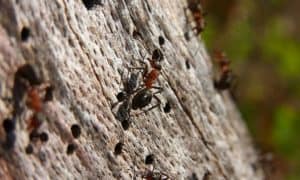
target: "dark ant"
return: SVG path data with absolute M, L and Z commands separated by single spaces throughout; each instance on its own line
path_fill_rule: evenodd
M 138 81 L 139 73 L 131 73 L 127 81 L 123 81 L 124 86 L 124 90 L 117 94 L 118 103 L 124 101 L 120 106 L 117 113 L 117 119 L 121 119 L 121 122 L 125 122 L 124 125 L 126 130 L 126 126 L 129 124 L 130 112 L 131 107 L 133 110 L 140 109 L 150 104 L 153 96 L 160 102 L 160 100 L 154 95 L 160 92 L 160 91 L 152 94 L 149 89 L 153 88 L 162 89 L 160 88 L 152 86 L 155 81 L 160 73 L 161 66 L 157 63 L 163 59 L 163 54 L 159 49 L 155 49 L 152 54 L 152 59 L 148 58 L 150 65 L 152 69 L 148 72 L 149 67 L 146 65 L 142 68 L 130 68 L 133 69 L 142 69 L 143 73 L 143 80 L 145 88 L 138 88 Z M 134 94 L 131 102 L 130 97 Z M 114 103 L 113 107 L 116 105 Z
M 230 66 L 230 62 L 228 58 L 226 57 L 225 53 L 220 51 L 216 51 L 215 54 L 216 59 L 220 70 L 220 76 L 218 80 L 214 80 L 214 87 L 219 90 L 225 90 L 231 87 L 232 82 L 235 78 L 235 77 L 231 70 L 229 66 Z
M 202 9 L 200 3 L 199 5 L 199 1 L 195 0 L 188 0 L 188 7 L 187 7 L 191 12 L 194 20 L 196 24 L 196 25 L 193 29 L 196 33 L 196 35 L 199 35 L 204 30 L 206 23 L 205 19 L 206 13 L 204 13 Z
M 141 68 L 129 68 L 132 69 L 140 69 L 142 73 L 144 85 L 140 85 L 138 81 L 140 72 L 136 73 L 131 73 L 128 79 L 123 82 L 124 89 L 116 95 L 118 101 L 112 105 L 112 108 L 121 101 L 123 103 L 119 107 L 115 116 L 122 124 L 123 129 L 126 130 L 128 129 L 131 122 L 130 119 L 130 113 L 131 109 L 135 110 L 143 108 L 151 103 L 153 96 L 159 103 L 145 111 L 148 111 L 158 106 L 161 102 L 156 94 L 161 92 L 162 88 L 158 87 L 154 87 L 153 84 L 157 78 L 160 72 L 161 68 L 159 63 L 163 58 L 163 54 L 159 49 L 155 49 L 152 54 L 152 59 L 148 58 L 151 69 L 149 73 L 149 67 L 144 62 L 145 66 Z M 159 89 L 157 92 L 153 93 L 149 90 L 153 88 Z
M 115 115 L 116 119 L 118 119 L 121 123 L 124 130 L 127 130 L 129 127 L 131 121 L 130 120 L 130 99 L 131 95 L 135 93 L 136 92 L 139 85 L 138 86 L 138 81 L 139 73 L 131 73 L 129 77 L 125 82 L 123 79 L 123 84 L 124 88 L 123 91 L 119 92 L 116 97 L 117 97 L 118 101 L 112 105 L 112 108 L 118 104 L 118 103 L 122 102 L 122 103 L 119 107 Z

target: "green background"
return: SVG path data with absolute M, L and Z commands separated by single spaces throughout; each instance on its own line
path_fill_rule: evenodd
M 205 17 L 207 23 L 205 31 L 200 36 L 204 40 L 208 50 L 213 58 L 212 52 L 217 49 L 224 51 L 232 62 L 232 71 L 238 76 L 236 86 L 230 89 L 253 136 L 254 142 L 261 157 L 261 164 L 264 169 L 268 179 L 300 179 L 300 142 L 298 138 L 300 134 L 300 42 L 300 0 L 294 0 L 287 1 L 281 0 L 262 0 L 258 1 L 246 0 L 229 0 L 225 1 L 209 0 L 204 0 L 200 2 L 204 11 L 209 14 Z M 272 158 L 265 158 L 270 156 L 272 153 Z

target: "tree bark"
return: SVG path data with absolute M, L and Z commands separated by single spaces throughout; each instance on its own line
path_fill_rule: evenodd
M 5 148 L 6 135 L 4 129 L 0 128 L 0 179 L 129 179 L 135 176 L 140 180 L 143 173 L 153 168 L 172 179 L 254 179 L 263 179 L 263 173 L 258 164 L 258 158 L 246 128 L 228 93 L 216 91 L 213 86 L 212 64 L 203 44 L 192 32 L 185 13 L 186 0 L 147 0 L 143 1 L 129 0 L 102 1 L 92 0 L 87 4 L 80 0 L 53 0 L 49 1 L 35 0 L 0 0 L 0 90 L 1 94 L 0 107 L 0 119 L 1 125 L 6 117 L 16 119 L 14 148 L 9 149 Z M 131 67 L 141 67 L 145 57 L 151 57 L 154 48 L 160 48 L 163 53 L 162 72 L 155 85 L 163 87 L 163 92 L 157 95 L 162 102 L 160 107 L 144 113 L 140 111 L 131 111 L 131 126 L 126 132 L 114 115 L 115 109 L 110 107 L 117 101 L 116 96 L 124 87 L 122 80 Z M 13 93 L 16 81 L 15 73 L 23 65 L 28 63 L 36 67 L 43 81 L 54 86 L 54 100 L 43 104 L 42 113 L 45 122 L 37 129 L 48 133 L 49 141 L 45 143 L 33 142 L 33 154 L 25 154 L 25 148 L 29 143 L 28 118 L 34 113 L 26 105 L 26 93 L 17 103 Z M 72 124 L 80 124 L 82 135 L 77 139 L 73 138 L 70 128 Z M 66 150 L 69 143 L 75 143 L 78 148 L 74 154 L 68 155 Z M 124 142 L 124 147 L 120 155 L 114 154 L 115 146 L 118 142 Z M 145 165 L 144 160 L 148 154 L 154 154 L 154 165 Z M 162 108 L 167 102 L 171 103 L 171 112 L 166 114 Z M 159 46 L 159 35 L 165 39 L 165 45 Z M 190 41 L 184 38 L 185 31 L 189 31 Z M 20 104 L 22 110 L 16 113 L 16 104 Z

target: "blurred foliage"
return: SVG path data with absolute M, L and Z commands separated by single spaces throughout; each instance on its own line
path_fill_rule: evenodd
M 206 18 L 207 26 L 202 35 L 210 52 L 216 49 L 222 49 L 232 61 L 232 66 L 233 70 L 238 76 L 238 88 L 233 92 L 239 106 L 260 151 L 274 153 L 274 158 L 270 165 L 276 166 L 271 172 L 267 173 L 267 179 L 300 179 L 300 142 L 298 139 L 298 132 L 300 132 L 300 50 L 300 28 L 299 14 L 300 1 L 294 0 L 272 0 L 268 1 L 264 0 L 254 2 L 250 0 L 229 0 L 225 1 L 209 0 L 202 0 L 201 4 L 203 8 L 209 14 Z

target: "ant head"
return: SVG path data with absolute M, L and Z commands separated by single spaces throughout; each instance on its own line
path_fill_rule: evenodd
M 22 79 L 27 81 L 30 85 L 40 85 L 42 83 L 42 79 L 38 70 L 36 66 L 31 64 L 26 64 L 18 68 L 18 69 L 15 75 L 15 81 L 18 80 Z
M 152 60 L 162 61 L 164 57 L 163 54 L 160 49 L 155 49 L 152 54 Z

